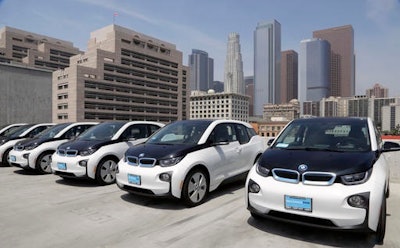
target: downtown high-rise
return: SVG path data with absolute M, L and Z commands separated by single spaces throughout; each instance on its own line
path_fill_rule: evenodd
M 330 96 L 336 96 L 347 97 L 355 95 L 355 66 L 354 43 L 354 31 L 351 25 L 347 25 L 343 26 L 314 31 L 312 37 L 325 40 L 329 42 L 331 51 L 330 58 Z
M 229 93 L 245 94 L 245 88 L 243 72 L 243 66 L 242 57 L 240 49 L 240 38 L 239 34 L 235 33 L 230 33 L 228 37 L 227 52 L 225 64 L 224 79 L 224 92 Z
M 263 106 L 268 103 L 277 104 L 281 102 L 280 95 L 280 74 L 281 52 L 281 24 L 275 20 L 268 22 L 259 22 L 254 33 L 254 85 L 255 83 L 254 92 L 254 116 L 263 116 Z
M 330 44 L 325 40 L 315 39 L 302 40 L 300 44 L 299 67 L 299 89 L 298 98 L 300 102 L 311 101 L 320 101 L 321 99 L 329 96 L 330 77 L 329 76 L 330 69 L 329 65 L 330 59 Z
M 206 91 L 213 88 L 214 74 L 214 63 L 213 59 L 209 57 L 207 52 L 200 50 L 196 49 L 192 49 L 192 54 L 189 55 L 189 60 L 190 80 L 190 90 L 194 91 L 195 90 Z
M 288 103 L 294 99 L 298 99 L 298 53 L 293 50 L 287 50 L 281 52 L 281 94 L 280 98 L 282 103 Z

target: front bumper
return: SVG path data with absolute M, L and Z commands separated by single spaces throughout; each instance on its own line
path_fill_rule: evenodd
M 29 167 L 29 152 L 24 150 L 22 151 L 11 150 L 8 156 L 8 162 L 10 165 L 26 169 L 30 168 Z
M 89 162 L 89 158 L 87 157 L 75 156 L 76 157 L 60 156 L 56 153 L 54 153 L 52 157 L 52 160 L 51 167 L 54 174 L 57 175 L 65 177 L 85 178 L 89 177 L 88 176 L 87 170 Z M 81 166 L 80 163 L 82 161 L 86 161 L 86 166 Z
M 165 173 L 169 173 L 171 176 L 171 180 L 173 177 L 173 171 L 171 171 L 171 167 L 164 168 L 158 166 L 150 168 L 140 167 L 136 166 L 132 166 L 122 160 L 118 164 L 118 172 L 116 175 L 116 180 L 117 186 L 121 189 L 129 192 L 135 194 L 150 196 L 163 197 L 172 197 L 171 188 L 171 182 L 162 181 L 160 178 L 160 174 Z M 133 178 L 137 179 L 134 181 L 131 179 Z
M 368 230 L 369 204 L 364 208 L 358 208 L 350 206 L 347 201 L 350 196 L 362 194 L 367 197 L 367 201 L 371 200 L 367 184 L 347 186 L 337 183 L 327 186 L 305 185 L 300 183 L 295 184 L 277 181 L 271 177 L 262 177 L 252 170 L 246 182 L 246 195 L 247 207 L 250 212 L 256 215 L 277 220 L 322 228 L 352 230 Z M 285 196 L 302 197 L 311 200 L 311 211 L 306 211 L 291 209 L 285 207 Z M 256 193 L 249 192 L 249 185 L 253 182 L 257 183 L 260 187 L 260 191 Z

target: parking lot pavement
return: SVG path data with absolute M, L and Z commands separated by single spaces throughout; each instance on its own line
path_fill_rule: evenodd
M 178 201 L 132 196 L 118 189 L 116 185 L 99 186 L 89 181 L 65 180 L 53 175 L 37 175 L 12 167 L 0 167 L 0 248 L 15 247 L 148 247 L 203 247 L 338 247 L 374 247 L 373 241 L 360 233 L 329 231 L 270 221 L 255 221 L 245 208 L 243 181 L 223 186 L 214 193 L 206 203 L 194 208 L 183 207 Z M 375 247 L 400 247 L 400 215 L 398 210 L 400 206 L 400 184 L 396 182 L 391 184 L 391 195 L 388 201 L 387 231 L 384 245 Z

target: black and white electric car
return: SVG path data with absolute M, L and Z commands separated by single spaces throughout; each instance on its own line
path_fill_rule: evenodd
M 20 141 L 25 140 L 23 139 L 31 138 L 37 135 L 46 129 L 50 127 L 55 125 L 55 123 L 41 123 L 39 124 L 32 124 L 24 125 L 16 129 L 9 134 L 5 136 L 0 137 L 0 164 L 6 165 L 8 166 L 9 165 L 8 160 L 8 155 L 11 150 L 12 150 L 14 145 Z
M 316 118 L 296 119 L 287 125 L 260 158 L 249 173 L 246 182 L 246 198 L 247 208 L 254 218 L 264 217 L 318 227 L 336 229 L 352 229 L 375 233 L 377 242 L 382 243 L 385 235 L 386 213 L 386 199 L 389 195 L 389 167 L 383 152 L 398 150 L 398 144 L 388 143 L 384 144 L 379 133 L 370 118 L 336 118 Z
M 6 136 L 12 133 L 13 131 L 22 126 L 27 125 L 27 123 L 15 123 L 13 124 L 7 125 L 0 128 L 0 137 L 2 136 Z
M 26 139 L 17 143 L 9 153 L 8 160 L 9 164 L 15 166 L 25 169 L 34 169 L 38 172 L 47 174 L 52 173 L 51 168 L 51 157 L 59 145 L 75 138 L 89 128 L 99 123 L 96 122 L 76 122 L 74 123 L 66 123 L 58 124 L 44 131 L 35 137 Z
M 124 158 L 118 163 L 117 184 L 119 188 L 134 194 L 163 197 L 172 197 L 182 199 L 186 205 L 190 207 L 198 205 L 204 202 L 209 192 L 214 190 L 224 181 L 247 173 L 266 147 L 266 140 L 258 136 L 250 124 L 241 121 L 221 120 L 188 120 L 184 121 L 177 121 L 166 126 L 152 136 L 143 144 L 127 149 Z
M 161 123 L 148 121 L 132 121 L 130 122 L 107 122 L 101 123 L 88 130 L 74 140 L 60 145 L 52 156 L 52 160 L 51 167 L 54 174 L 64 178 L 72 177 L 75 178 L 89 178 L 94 179 L 101 185 L 114 183 L 115 179 L 116 169 L 118 161 L 122 158 L 125 152 L 128 148 L 145 141 L 148 137 L 159 129 L 165 125 Z

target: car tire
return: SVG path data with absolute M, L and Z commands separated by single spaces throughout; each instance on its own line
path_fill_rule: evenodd
M 95 178 L 98 184 L 103 185 L 108 185 L 114 183 L 115 183 L 116 177 L 116 172 L 118 161 L 117 162 L 115 158 L 107 157 L 101 160 L 96 169 L 96 173 Z
M 11 165 L 8 163 L 8 158 L 9 152 L 13 149 L 11 148 L 7 149 L 4 153 L 2 158 L 2 162 L 0 164 L 1 166 L 6 167 Z
M 183 201 L 186 206 L 191 207 L 197 206 L 203 203 L 206 199 L 208 195 L 209 185 L 209 180 L 207 174 L 203 170 L 195 169 L 196 170 L 191 170 L 185 178 L 182 190 L 182 197 Z
M 40 154 L 36 162 L 35 167 L 38 172 L 42 174 L 51 174 L 52 172 L 51 166 L 52 158 L 52 154 L 55 152 L 45 152 L 41 154 Z
M 377 228 L 375 235 L 375 240 L 377 244 L 383 244 L 384 239 L 385 235 L 386 227 L 386 216 L 387 212 L 386 205 L 386 198 L 384 194 L 384 197 L 383 197 L 380 211 L 379 220 Z

